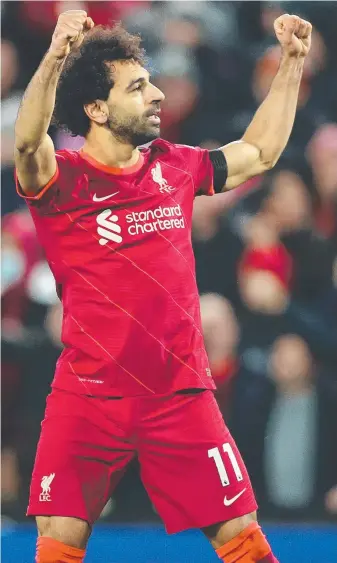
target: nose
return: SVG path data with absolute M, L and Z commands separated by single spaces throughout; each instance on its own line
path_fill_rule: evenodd
M 152 103 L 159 103 L 165 100 L 165 96 L 163 92 L 158 88 L 154 85 L 152 85 L 153 89 L 152 93 L 151 91 L 152 99 Z

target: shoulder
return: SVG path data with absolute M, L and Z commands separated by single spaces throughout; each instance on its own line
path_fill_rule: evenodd
M 166 170 L 170 169 L 170 175 L 169 182 L 176 181 L 171 178 L 171 174 L 183 173 L 189 177 L 192 181 L 194 189 L 194 195 L 204 194 L 207 195 L 213 195 L 213 170 L 208 150 L 197 147 L 187 145 L 171 143 L 162 139 L 157 139 L 143 149 L 147 152 L 148 163 L 158 168 L 161 175 L 161 166 L 166 164 Z
M 57 162 L 58 172 L 58 178 L 57 183 L 63 190 L 66 185 L 67 187 L 67 193 L 69 190 L 69 186 L 74 186 L 85 177 L 90 177 L 95 176 L 95 168 L 89 167 L 78 151 L 64 149 L 62 150 L 57 150 L 55 154 Z
M 143 151 L 149 153 L 150 158 L 152 161 L 158 159 L 164 159 L 176 164 L 185 164 L 185 167 L 196 161 L 200 160 L 207 151 L 198 147 L 188 145 L 172 143 L 160 138 L 150 143 L 142 148 Z
M 64 149 L 60 150 L 57 150 L 55 153 L 56 158 L 59 165 L 63 165 L 67 166 L 70 168 L 84 167 L 83 166 L 84 163 L 78 151 L 75 151 Z
M 86 189 L 88 185 L 88 176 L 84 160 L 80 155 L 78 151 L 64 149 L 55 151 L 55 155 L 57 163 L 57 170 L 54 176 L 51 180 L 31 203 L 40 210 L 41 215 L 50 212 L 54 212 L 56 208 L 59 211 L 65 205 L 69 205 L 74 198 L 78 198 L 80 193 L 83 193 L 83 189 Z

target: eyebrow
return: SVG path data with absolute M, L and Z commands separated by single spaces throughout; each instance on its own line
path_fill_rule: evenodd
M 140 77 L 140 78 L 134 80 L 130 82 L 126 89 L 128 91 L 130 91 L 132 87 L 139 83 L 142 84 L 146 82 L 146 79 L 144 77 Z

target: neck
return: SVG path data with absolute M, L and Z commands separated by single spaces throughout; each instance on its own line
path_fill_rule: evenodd
M 139 158 L 139 150 L 133 146 L 119 141 L 107 130 L 101 129 L 99 136 L 96 131 L 91 130 L 87 136 L 84 144 L 82 150 L 91 157 L 105 165 L 111 167 L 124 168 L 132 166 L 136 164 Z

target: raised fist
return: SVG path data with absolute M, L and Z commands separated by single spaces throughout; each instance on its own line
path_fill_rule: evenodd
M 86 12 L 82 10 L 70 10 L 60 14 L 53 35 L 49 52 L 58 58 L 62 59 L 66 57 L 72 49 L 77 47 L 82 43 L 85 33 L 93 27 L 94 23 L 92 19 L 88 17 Z
M 312 27 L 311 23 L 295 15 L 284 14 L 275 20 L 274 24 L 274 28 L 276 36 L 281 45 L 283 52 L 290 56 L 298 56 L 302 57 L 306 56 L 310 49 Z

